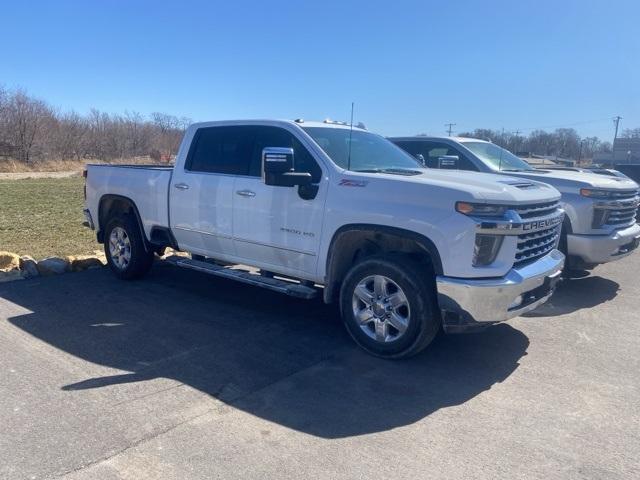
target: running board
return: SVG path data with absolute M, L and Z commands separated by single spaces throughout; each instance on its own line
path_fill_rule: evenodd
M 317 294 L 317 290 L 311 287 L 274 278 L 267 277 L 241 270 L 237 270 L 210 263 L 177 256 L 173 256 L 165 259 L 168 262 L 180 267 L 189 269 L 216 276 L 221 277 L 264 288 L 294 297 L 306 299 L 313 299 Z

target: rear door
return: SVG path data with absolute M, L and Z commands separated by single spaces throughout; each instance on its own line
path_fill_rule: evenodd
M 187 251 L 209 256 L 223 256 L 234 255 L 235 249 L 233 238 L 233 217 L 234 183 L 237 175 L 247 175 L 252 153 L 254 129 L 248 126 L 201 127 L 195 134 L 183 169 L 174 171 L 170 193 L 170 218 L 172 230 L 180 248 Z
M 256 131 L 249 176 L 237 177 L 235 185 L 234 204 L 234 228 L 235 246 L 238 257 L 254 265 L 273 266 L 274 271 L 282 271 L 282 267 L 291 272 L 315 273 L 327 187 L 327 182 L 322 182 L 323 173 L 320 166 L 309 151 L 293 133 L 281 127 L 269 126 L 256 126 Z M 261 177 L 261 154 L 264 147 L 288 147 L 294 149 L 294 171 L 311 173 L 314 184 L 312 187 L 281 187 L 265 185 Z

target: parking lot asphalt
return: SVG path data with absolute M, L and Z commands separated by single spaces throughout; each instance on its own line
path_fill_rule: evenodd
M 550 302 L 535 312 L 475 334 L 440 337 L 427 351 L 407 361 L 383 361 L 364 354 L 349 339 L 334 308 L 317 301 L 307 302 L 166 265 L 156 265 L 147 279 L 134 282 L 117 281 L 107 269 L 0 284 L 0 478 L 131 479 L 338 478 L 545 478 L 639 479 L 640 473 L 640 253 L 597 269 L 589 276 L 564 282 Z

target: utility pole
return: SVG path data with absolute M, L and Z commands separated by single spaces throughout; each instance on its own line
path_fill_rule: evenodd
M 615 125 L 614 141 L 614 143 L 617 137 L 619 127 L 619 123 L 622 118 L 621 116 L 616 116 L 612 118 Z
M 516 147 L 514 152 L 512 152 L 517 154 L 517 150 L 518 150 L 520 146 L 520 142 L 519 135 L 521 132 L 518 128 L 513 134 L 515 138 L 514 145 Z
M 619 127 L 619 123 L 622 118 L 620 115 L 613 117 L 613 121 L 615 125 L 615 129 L 614 138 L 612 146 L 611 163 L 614 164 L 615 162 L 615 140 L 616 142 Z
M 452 131 L 452 127 L 456 125 L 456 123 L 446 123 L 445 126 L 449 128 L 447 130 L 448 132 L 448 136 L 451 136 Z

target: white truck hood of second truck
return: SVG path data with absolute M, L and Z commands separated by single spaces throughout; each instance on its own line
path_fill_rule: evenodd
M 627 178 L 609 176 L 593 173 L 558 170 L 551 170 L 537 169 L 515 172 L 508 172 L 508 176 L 521 177 L 550 184 L 562 192 L 570 190 L 573 191 L 580 188 L 591 188 L 609 190 L 630 190 L 637 189 L 638 185 L 632 180 Z

